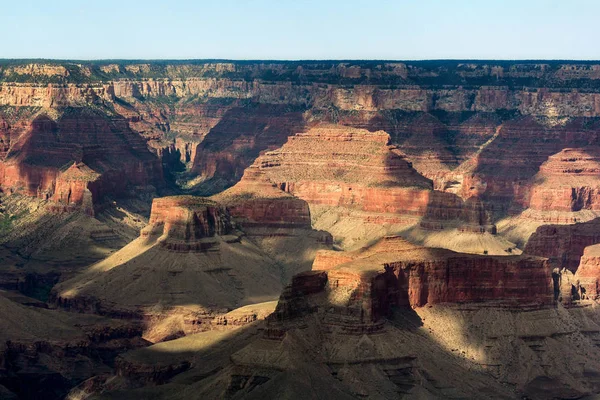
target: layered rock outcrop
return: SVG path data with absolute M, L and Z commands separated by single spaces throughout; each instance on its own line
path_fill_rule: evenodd
M 578 266 L 575 273 L 565 267 L 561 268 L 556 266 L 553 271 L 553 278 L 555 282 L 555 297 L 566 306 L 575 306 L 579 305 L 581 301 L 587 301 L 583 304 L 590 305 L 589 300 L 597 300 L 600 295 L 600 245 L 597 244 L 585 247 Z
M 15 119 L 15 125 L 9 128 L 10 135 L 9 148 L 0 165 L 0 186 L 3 191 L 16 192 L 56 202 L 56 209 L 63 209 L 81 206 L 89 213 L 93 213 L 93 205 L 97 205 L 105 195 L 116 196 L 125 195 L 134 188 L 157 187 L 164 185 L 160 163 L 156 157 L 148 151 L 144 140 L 129 128 L 126 121 L 118 116 L 109 116 L 100 111 L 87 108 L 70 108 L 62 110 L 55 118 L 43 113 L 33 114 L 25 120 Z
M 171 196 L 173 197 L 157 198 L 153 200 L 150 220 L 148 225 L 141 232 L 140 236 L 151 240 L 159 236 L 161 245 L 171 250 L 184 251 L 209 249 L 213 243 L 210 238 L 216 236 L 224 236 L 233 233 L 232 223 L 224 209 L 216 203 L 207 199 L 191 196 Z
M 245 168 L 251 164 L 261 151 L 280 147 L 286 141 L 288 137 L 303 129 L 305 122 L 302 114 L 303 108 L 297 107 L 290 107 L 278 104 L 247 104 L 243 106 L 234 103 L 230 105 L 225 105 L 227 111 L 206 135 L 196 151 L 196 157 L 193 161 L 192 172 L 199 173 L 202 177 L 210 178 L 223 179 L 231 183 L 237 182 L 241 177 Z
M 595 91 L 585 90 L 585 83 L 594 84 L 598 66 L 593 64 L 577 65 L 557 62 L 537 63 L 426 62 L 392 63 L 359 62 L 351 63 L 319 62 L 255 63 L 234 62 L 222 63 L 200 62 L 163 64 L 109 63 L 100 62 L 85 64 L 35 64 L 11 66 L 2 66 L 1 104 L 32 106 L 68 103 L 74 101 L 88 101 L 94 97 L 108 100 L 115 97 L 134 98 L 205 95 L 220 98 L 255 98 L 264 103 L 280 104 L 313 102 L 331 104 L 340 109 L 400 109 L 408 111 L 442 110 L 451 112 L 472 111 L 518 110 L 523 114 L 546 115 L 551 113 L 587 117 L 600 115 L 598 95 Z M 77 82 L 83 75 L 88 84 Z M 566 87 L 574 90 L 558 90 Z
M 588 222 L 568 225 L 543 225 L 537 228 L 528 241 L 524 249 L 525 253 L 549 258 L 551 265 L 561 269 L 565 268 L 574 273 L 576 272 L 585 248 L 595 244 L 600 243 L 600 224 L 597 218 Z
M 296 276 L 282 296 L 277 309 L 271 320 L 276 321 L 291 318 L 296 315 L 321 309 L 326 320 L 333 324 L 341 324 L 349 329 L 375 329 L 383 317 L 390 315 L 393 307 L 420 307 L 442 303 L 487 303 L 491 305 L 522 309 L 550 306 L 553 301 L 553 285 L 550 270 L 544 259 L 530 256 L 490 257 L 461 254 L 439 249 L 424 248 L 413 245 L 398 237 L 386 237 L 372 247 L 359 251 L 337 254 L 331 251 L 318 253 L 312 271 Z
M 15 107 L 41 107 L 48 110 L 59 110 L 69 107 L 92 106 L 103 113 L 115 112 L 124 117 L 131 129 L 140 134 L 161 157 L 168 173 L 177 168 L 186 168 L 190 174 L 181 181 L 203 194 L 212 194 L 236 182 L 261 151 L 278 148 L 293 134 L 323 121 L 388 132 L 420 173 L 433 181 L 435 189 L 453 192 L 466 199 L 476 192 L 487 202 L 502 201 L 493 209 L 505 212 L 510 209 L 527 207 L 531 179 L 543 162 L 566 147 L 596 145 L 598 125 L 586 118 L 600 116 L 600 102 L 595 87 L 597 68 L 595 64 L 474 62 L 344 63 L 310 62 L 269 63 L 204 62 L 168 63 L 59 63 L 11 64 L 1 66 L 0 103 L 12 111 Z M 203 179 L 200 186 L 195 179 L 198 175 Z
M 587 147 L 578 149 L 566 148 L 554 155 L 550 156 L 546 162 L 540 166 L 540 171 L 533 179 L 533 184 L 529 200 L 529 207 L 534 210 L 544 211 L 577 212 L 582 210 L 599 211 L 600 207 L 599 201 L 600 197 L 600 151 L 594 147 Z M 572 220 L 564 221 L 568 223 L 577 222 L 574 215 Z
M 94 215 L 94 199 L 99 200 L 98 185 L 97 183 L 101 175 L 83 163 L 74 162 L 73 165 L 57 176 L 55 183 L 54 193 L 50 199 L 56 204 L 52 208 L 66 211 L 78 207 L 84 210 L 88 215 Z
M 296 273 L 309 270 L 318 249 L 331 248 L 333 237 L 328 231 L 312 229 L 311 213 L 309 205 L 306 201 L 292 195 L 282 190 L 275 184 L 267 179 L 263 171 L 251 165 L 244 173 L 243 179 L 231 188 L 211 198 L 224 205 L 248 237 L 272 258 L 282 266 L 282 279 L 285 283 Z
M 600 244 L 596 244 L 585 248 L 578 267 L 574 277 L 580 287 L 579 292 L 581 297 L 594 300 L 599 298 L 600 294 Z
M 249 170 L 240 183 L 242 187 L 250 185 L 250 181 L 268 182 L 283 191 L 314 205 L 349 208 L 365 212 L 373 218 L 379 216 L 385 220 L 408 224 L 421 220 L 421 226 L 431 229 L 443 229 L 445 224 L 459 223 L 465 229 L 478 231 L 493 230 L 489 224 L 486 212 L 476 199 L 466 202 L 456 195 L 433 190 L 432 182 L 415 171 L 399 149 L 391 144 L 389 135 L 381 131 L 376 132 L 334 125 L 311 128 L 307 133 L 300 133 L 292 137 L 279 149 L 263 153 Z
M 311 228 L 310 208 L 307 202 L 299 198 L 293 196 L 278 188 L 276 184 L 270 181 L 262 170 L 254 165 L 245 170 L 242 180 L 233 187 L 212 197 L 216 200 L 226 205 L 230 213 L 247 228 L 251 227 L 292 228 Z
M 552 172 L 555 165 L 559 170 L 567 165 L 560 166 L 556 164 L 569 163 L 567 154 L 558 154 L 565 148 L 580 147 L 583 152 L 590 146 L 597 146 L 597 128 L 587 125 L 583 121 L 566 119 L 560 123 L 554 124 L 543 118 L 536 119 L 530 116 L 517 118 L 504 122 L 498 129 L 497 133 L 490 142 L 481 149 L 465 166 L 461 166 L 462 172 L 472 177 L 463 181 L 463 192 L 477 182 L 486 186 L 481 196 L 490 202 L 495 202 L 496 208 L 523 208 L 529 205 L 530 190 L 532 186 L 548 179 L 554 180 L 561 179 L 556 171 Z M 542 188 L 533 193 L 534 206 L 542 207 Z M 545 162 L 545 166 L 540 176 L 536 176 Z M 569 173 L 578 173 L 575 168 Z M 594 162 L 588 157 L 588 162 Z

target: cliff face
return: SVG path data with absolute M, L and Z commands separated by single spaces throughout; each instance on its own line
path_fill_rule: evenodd
M 530 200 L 530 208 L 537 210 L 574 212 L 584 210 L 600 211 L 599 197 L 600 183 L 598 177 L 600 172 L 599 153 L 598 149 L 593 147 L 587 147 L 582 149 L 565 148 L 557 154 L 550 156 L 546 162 L 540 166 L 540 172 L 533 178 L 535 182 L 531 191 Z
M 565 225 L 544 225 L 539 227 L 532 235 L 526 245 L 524 250 L 526 253 L 548 257 L 554 267 L 566 268 L 574 273 L 576 272 L 585 248 L 600 242 L 600 224 L 597 218 L 588 222 Z
M 311 225 L 310 211 L 307 202 L 282 191 L 275 183 L 270 181 L 262 170 L 254 165 L 245 170 L 242 180 L 232 188 L 212 197 L 217 201 L 227 205 L 229 212 L 234 216 L 247 228 L 255 227 L 274 228 L 301 228 L 310 229 Z
M 58 209 L 63 206 L 65 211 L 73 207 L 81 207 L 87 214 L 94 215 L 94 196 L 97 200 L 100 194 L 98 191 L 98 181 L 101 175 L 83 163 L 74 162 L 73 165 L 57 176 L 55 182 L 54 193 L 50 199 L 56 204 L 53 208 Z
M 579 296 L 587 299 L 597 299 L 600 295 L 600 245 L 593 245 L 585 248 L 575 275 L 574 279 L 579 286 Z
M 211 97 L 244 98 L 256 98 L 263 103 L 277 104 L 302 103 L 311 100 L 318 104 L 331 104 L 340 109 L 359 109 L 368 110 L 397 109 L 409 111 L 474 111 L 519 110 L 522 114 L 541 115 L 598 116 L 600 112 L 599 99 L 597 92 L 598 66 L 591 63 L 577 65 L 564 63 L 456 62 L 422 62 L 400 63 L 364 62 L 297 62 L 275 63 L 239 62 L 222 63 L 214 62 L 175 62 L 139 64 L 76 63 L 60 62 L 56 64 L 2 65 L 0 73 L 2 104 L 25 106 L 58 106 L 73 102 L 99 99 L 207 95 Z
M 384 217 L 402 223 L 415 219 L 421 219 L 421 226 L 428 229 L 440 229 L 447 223 L 457 221 L 468 229 L 485 232 L 488 220 L 484 209 L 475 201 L 465 202 L 455 194 L 434 191 L 432 182 L 418 173 L 400 150 L 391 144 L 389 135 L 382 131 L 371 132 L 367 130 L 334 125 L 313 127 L 306 132 L 291 137 L 281 148 L 261 154 L 247 171 L 239 184 L 233 188 L 260 191 L 256 182 L 260 182 L 272 192 L 283 191 L 305 201 L 312 206 L 316 205 L 354 209 L 365 213 L 366 218 Z
M 184 251 L 208 249 L 216 243 L 202 239 L 214 237 L 215 235 L 222 236 L 233 233 L 232 224 L 225 210 L 216 203 L 206 199 L 189 196 L 179 196 L 177 197 L 167 197 L 154 199 L 152 206 L 151 215 L 148 226 L 142 230 L 141 237 L 151 238 L 156 237 L 161 237 L 161 245 L 173 250 Z
M 198 193 L 212 194 L 238 181 L 260 152 L 281 147 L 290 135 L 310 129 L 315 123 L 330 122 L 389 133 L 393 144 L 397 144 L 418 172 L 432 180 L 435 189 L 452 192 L 466 198 L 476 195 L 489 202 L 503 202 L 495 210 L 527 206 L 531 179 L 548 157 L 574 145 L 584 147 L 597 142 L 598 128 L 595 118 L 600 117 L 600 89 L 597 64 L 479 62 L 440 62 L 399 63 L 365 62 L 303 62 L 269 63 L 240 62 L 76 63 L 67 62 L 26 64 L 8 63 L 0 64 L 0 105 L 13 116 L 0 121 L 0 154 L 14 146 L 16 127 L 24 121 L 13 109 L 60 110 L 71 107 L 93 106 L 101 114 L 119 115 L 162 161 L 167 176 L 182 169 L 188 172 L 181 182 Z M 33 181 L 28 186 L 49 190 L 59 172 L 45 169 L 29 173 Z M 8 175 L 18 175 L 10 167 Z M 15 185 L 8 180 L 7 187 Z
M 135 187 L 160 187 L 164 185 L 161 166 L 158 160 L 148 149 L 144 140 L 130 129 L 125 119 L 117 115 L 110 115 L 92 108 L 68 108 L 58 110 L 35 111 L 30 109 L 22 112 L 23 116 L 10 115 L 4 141 L 8 146 L 0 165 L 0 187 L 7 192 L 16 192 L 56 202 L 56 209 L 82 207 L 93 214 L 93 204 L 97 204 L 104 195 L 118 196 Z
M 398 237 L 387 237 L 370 248 L 352 252 L 323 251 L 318 254 L 313 267 L 313 271 L 297 276 L 282 297 L 273 319 L 284 319 L 320 307 L 321 302 L 326 300 L 331 320 L 340 319 L 358 328 L 362 325 L 371 326 L 390 314 L 393 307 L 420 307 L 442 303 L 488 303 L 498 306 L 521 308 L 548 306 L 552 304 L 552 281 L 549 268 L 544 259 L 524 256 L 502 257 L 486 257 L 461 254 L 438 249 L 431 249 L 415 246 Z

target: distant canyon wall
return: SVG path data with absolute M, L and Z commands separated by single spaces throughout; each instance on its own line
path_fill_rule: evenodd
M 167 62 L 134 64 L 77 64 L 65 62 L 57 65 L 33 64 L 0 67 L 0 105 L 44 107 L 57 107 L 123 98 L 192 97 L 251 99 L 260 103 L 309 105 L 317 108 L 336 107 L 342 110 L 396 110 L 428 112 L 434 110 L 453 112 L 470 111 L 490 112 L 498 110 L 517 110 L 524 115 L 591 117 L 600 116 L 600 65 L 588 64 L 546 63 L 487 63 L 430 61 L 421 63 L 350 62 L 218 63 L 171 64 Z
M 588 93 L 588 89 L 556 90 L 549 88 L 529 88 L 513 89 L 501 86 L 487 86 L 473 89 L 456 86 L 445 88 L 424 88 L 412 85 L 400 88 L 388 88 L 372 85 L 358 84 L 347 87 L 331 84 L 295 84 L 288 82 L 239 81 L 223 78 L 193 78 L 186 80 L 150 80 L 142 81 L 126 80 L 100 84 L 53 84 L 43 85 L 24 83 L 0 83 L 0 106 L 62 107 L 107 101 L 114 102 L 116 98 L 153 98 L 173 96 L 178 98 L 195 96 L 214 98 L 250 99 L 259 103 L 304 105 L 319 109 L 333 107 L 349 111 L 370 111 L 393 110 L 428 112 L 435 110 L 450 112 L 494 112 L 500 110 L 514 110 L 524 115 L 552 117 L 600 117 L 600 90 Z
M 56 176 L 74 162 L 81 162 L 106 176 L 106 163 L 139 165 L 140 158 L 155 171 L 162 164 L 167 179 L 172 171 L 188 170 L 190 182 L 199 177 L 204 187 L 197 194 L 213 194 L 237 182 L 262 151 L 279 149 L 290 136 L 322 123 L 333 123 L 387 133 L 419 173 L 432 180 L 435 190 L 452 192 L 466 198 L 473 196 L 504 203 L 503 212 L 513 205 L 528 208 L 531 196 L 535 205 L 549 203 L 534 196 L 546 192 L 532 181 L 544 162 L 567 147 L 600 146 L 600 63 L 468 61 L 378 62 L 259 62 L 166 61 L 144 62 L 32 62 L 0 61 L 0 149 L 1 171 L 40 169 L 42 176 L 48 169 L 38 150 L 23 145 L 37 142 L 32 123 L 42 115 L 60 125 L 42 151 L 83 145 L 87 155 L 94 145 L 99 156 L 74 158 L 65 153 L 49 179 L 17 179 L 31 193 L 42 191 L 55 198 Z M 110 129 L 111 142 L 125 138 L 122 151 L 135 154 L 99 164 L 95 158 L 107 158 L 111 146 L 99 124 L 82 129 L 86 137 L 78 137 L 74 131 L 65 136 L 60 122 L 75 109 L 94 109 L 94 118 L 78 117 L 79 123 L 101 119 L 120 124 Z M 148 179 L 134 180 L 136 185 L 162 186 L 160 174 L 152 172 Z M 18 187 L 6 173 L 0 186 Z M 144 140 L 152 155 L 141 151 Z M 572 190 L 565 186 L 564 194 Z

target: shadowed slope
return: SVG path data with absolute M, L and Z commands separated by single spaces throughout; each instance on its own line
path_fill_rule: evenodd
M 226 210 L 211 200 L 189 196 L 179 196 L 154 199 L 150 224 L 143 229 L 140 237 L 106 259 L 91 266 L 74 278 L 58 284 L 53 290 L 52 300 L 62 307 L 88 312 L 153 320 L 158 323 L 169 318 L 171 327 L 156 328 L 151 324 L 147 336 L 153 340 L 159 340 L 169 336 L 201 330 L 213 329 L 213 325 L 220 324 L 218 317 L 239 306 L 275 299 L 281 291 L 284 272 L 278 264 L 235 228 Z

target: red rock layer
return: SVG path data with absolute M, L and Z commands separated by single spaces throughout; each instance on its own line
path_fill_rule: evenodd
M 495 112 L 407 112 L 398 110 L 388 111 L 373 111 L 357 110 L 345 113 L 341 112 L 338 119 L 342 124 L 374 130 L 385 129 L 417 171 L 433 181 L 435 189 L 457 194 L 464 199 L 476 196 L 482 199 L 490 210 L 502 212 L 516 212 L 528 207 L 533 187 L 541 183 L 536 177 L 542 164 L 565 148 L 576 146 L 587 153 L 583 158 L 591 162 L 598 144 L 599 125 L 593 121 L 558 115 L 556 110 L 548 109 L 548 116 L 524 117 L 519 114 L 489 110 Z M 594 192 L 583 185 L 574 187 L 572 194 L 567 189 L 555 195 L 561 197 L 573 196 L 574 207 L 593 201 Z M 541 197 L 551 196 L 552 184 L 547 184 L 548 192 L 534 192 L 534 202 L 543 207 Z
M 213 193 L 236 182 L 261 151 L 280 147 L 290 134 L 304 130 L 322 120 L 388 132 L 421 174 L 433 181 L 434 188 L 458 194 L 465 199 L 477 193 L 486 203 L 504 201 L 498 211 L 528 206 L 532 178 L 546 159 L 566 147 L 584 147 L 597 142 L 598 124 L 586 118 L 600 115 L 600 102 L 593 86 L 598 66 L 558 64 L 524 64 L 496 65 L 488 63 L 414 65 L 409 63 L 392 63 L 352 65 L 333 63 L 266 64 L 209 63 L 184 65 L 24 65 L 11 67 L 11 75 L 1 75 L 0 103 L 13 108 L 27 106 L 54 108 L 90 106 L 114 110 L 159 153 L 165 148 L 163 160 L 168 168 L 182 168 L 177 159 L 198 174 L 210 179 L 210 185 L 203 185 L 202 193 Z M 14 188 L 34 180 L 45 192 L 59 173 L 47 169 L 37 170 L 29 166 L 26 179 L 15 178 L 26 173 L 9 165 L 8 175 L 15 177 Z M 16 139 L 13 126 L 0 142 L 0 151 Z M 595 194 L 583 190 L 572 194 L 582 203 Z M 542 207 L 548 195 L 541 191 L 533 201 Z M 54 82 L 48 85 L 35 84 L 39 74 Z M 75 82 L 82 72 L 87 75 L 86 83 Z M 26 83 L 11 82 L 17 76 Z M 556 196 L 566 199 L 567 190 Z M 453 79 L 460 79 L 462 86 L 456 86 Z M 69 73 L 54 73 L 59 69 Z
M 494 230 L 492 226 L 488 226 L 488 218 L 482 204 L 475 199 L 465 202 L 456 195 L 432 190 L 432 183 L 414 170 L 397 148 L 391 145 L 389 135 L 382 131 L 374 132 L 348 127 L 329 125 L 315 128 L 292 137 L 280 149 L 262 154 L 244 176 L 239 185 L 250 187 L 252 181 L 265 181 L 311 204 L 346 207 L 377 214 L 398 214 L 397 222 L 402 222 L 408 217 L 423 217 L 421 226 L 431 229 L 442 229 L 453 221 L 460 221 L 465 229 L 477 231 Z
M 306 201 L 288 194 L 281 190 L 273 183 L 267 180 L 264 172 L 252 165 L 244 173 L 243 179 L 233 187 L 211 198 L 227 206 L 228 212 L 246 227 L 253 227 L 290 228 L 297 227 L 311 229 L 310 209 Z
M 233 201 L 228 204 L 228 210 L 232 216 L 236 217 L 243 226 L 282 227 L 299 227 L 310 228 L 310 212 L 307 203 L 299 199 L 291 197 L 271 198 L 255 198 L 237 202 Z
M 537 228 L 536 232 L 532 234 L 525 247 L 524 252 L 528 254 L 549 258 L 552 265 L 561 269 L 566 268 L 573 272 L 576 272 L 585 248 L 595 244 L 600 243 L 600 220 L 596 219 L 588 222 L 569 225 L 544 225 Z
M 326 125 L 313 128 L 306 132 L 290 137 L 280 149 L 264 153 L 256 163 L 265 171 L 271 181 L 288 182 L 311 181 L 339 181 L 349 184 L 355 183 L 367 187 L 399 186 L 432 189 L 431 181 L 418 174 L 404 158 L 403 153 L 390 143 L 390 137 L 386 132 L 380 131 L 375 132 L 338 125 Z
M 321 113 L 313 109 L 307 113 L 310 120 L 334 122 L 344 125 L 373 131 L 382 130 L 390 134 L 393 143 L 399 147 L 420 174 L 432 180 L 436 190 L 448 191 L 468 198 L 473 194 L 468 191 L 464 194 L 461 189 L 462 182 L 470 173 L 470 169 L 460 164 L 469 163 L 494 135 L 503 121 L 500 113 L 490 112 L 411 112 L 399 110 L 355 110 L 349 111 L 339 110 L 335 113 Z
M 505 199 L 504 209 L 509 208 L 514 197 L 522 208 L 528 199 L 529 179 L 538 172 L 539 165 L 564 147 L 585 146 L 597 140 L 598 126 L 586 118 L 600 115 L 600 95 L 594 88 L 598 66 L 551 63 L 539 64 L 448 63 L 432 64 L 390 63 L 349 65 L 345 63 L 257 63 L 155 64 L 59 65 L 29 64 L 13 66 L 2 71 L 0 90 L 0 104 L 15 108 L 24 106 L 54 108 L 90 106 L 115 110 L 159 152 L 164 146 L 197 174 L 214 180 L 204 193 L 213 193 L 236 182 L 261 151 L 281 146 L 289 135 L 321 121 L 328 121 L 375 130 L 383 129 L 392 135 L 393 142 L 399 144 L 420 173 L 434 181 L 434 188 L 470 197 L 473 182 L 483 182 L 485 200 Z M 31 173 L 38 181 L 54 179 L 47 170 Z M 39 75 L 53 83 L 41 85 L 34 82 Z M 471 165 L 455 172 L 455 167 L 465 162 Z M 87 77 L 85 84 L 78 80 L 83 74 Z
M 569 159 L 563 154 L 549 160 L 549 157 L 568 147 L 584 148 L 597 143 L 597 129 L 592 126 L 584 126 L 583 122 L 579 120 L 552 125 L 547 123 L 543 124 L 530 117 L 524 117 L 505 122 L 498 130 L 497 136 L 475 156 L 468 167 L 464 169 L 465 178 L 461 191 L 466 192 L 475 184 L 485 187 L 482 198 L 495 203 L 497 208 L 514 206 L 521 207 L 527 207 L 529 200 L 530 188 L 535 184 L 533 180 L 543 163 L 547 161 L 547 173 L 556 177 L 556 171 L 552 172 L 552 164 L 571 161 L 558 161 L 562 158 Z M 543 201 L 539 198 L 544 194 L 540 192 L 534 195 L 535 206 L 543 206 Z
M 593 147 L 586 147 L 577 149 L 567 148 L 552 156 L 540 167 L 540 171 L 534 178 L 534 184 L 530 193 L 529 207 L 535 210 L 572 212 L 583 210 L 600 210 L 600 149 Z
M 5 158 L 10 148 L 10 127 L 7 121 L 0 115 L 0 159 Z
M 98 180 L 101 175 L 88 167 L 83 163 L 75 163 L 56 178 L 55 190 L 51 200 L 56 203 L 53 207 L 59 210 L 62 209 L 67 211 L 75 207 L 81 207 L 84 211 L 90 215 L 94 215 L 94 199 L 98 199 Z
M 141 232 L 141 237 L 151 237 L 162 236 L 161 245 L 169 249 L 179 251 L 204 250 L 209 249 L 214 243 L 210 241 L 203 241 L 202 238 L 209 238 L 217 235 L 221 236 L 231 233 L 233 229 L 226 211 L 216 203 L 208 199 L 191 196 L 171 196 L 173 197 L 154 198 L 149 223 Z
M 283 294 L 272 320 L 289 318 L 299 313 L 321 309 L 326 313 L 331 313 L 330 320 L 352 325 L 373 324 L 390 313 L 392 306 L 420 307 L 440 303 L 479 303 L 518 308 L 550 306 L 553 302 L 552 279 L 546 260 L 529 256 L 492 257 L 467 255 L 440 249 L 431 249 L 415 246 L 397 237 L 387 237 L 370 248 L 338 254 L 332 251 L 322 251 L 315 261 L 314 268 L 322 268 L 296 276 L 291 285 Z
M 214 191 L 230 185 L 238 181 L 242 176 L 246 168 L 251 165 L 261 151 L 280 147 L 291 134 L 303 130 L 304 120 L 301 112 L 281 105 L 273 104 L 269 105 L 251 105 L 247 107 L 236 107 L 228 109 L 217 124 L 210 130 L 196 150 L 193 162 L 192 172 L 205 178 L 215 180 L 217 186 Z
M 353 255 L 347 252 L 333 251 L 319 251 L 316 255 L 312 268 L 317 271 L 324 271 L 329 270 L 337 266 L 351 261 L 354 259 Z
M 589 299 L 598 299 L 600 296 L 600 244 L 586 247 L 582 256 L 574 278 L 583 289 L 584 296 Z
M 175 109 L 175 113 L 170 126 L 171 129 L 185 136 L 200 137 L 204 137 L 214 126 L 218 124 L 230 108 L 236 104 L 234 102 L 230 105 L 226 103 L 209 101 L 207 104 L 196 104 L 180 105 Z
M 159 186 L 163 184 L 161 167 L 158 159 L 149 152 L 143 139 L 131 130 L 124 119 L 107 115 L 87 108 L 75 109 L 69 108 L 62 111 L 62 115 L 56 121 L 43 114 L 37 116 L 25 125 L 20 120 L 21 128 L 17 125 L 11 133 L 9 151 L 0 161 L 0 187 L 4 190 L 21 192 L 28 195 L 54 200 L 60 203 L 82 205 L 85 180 L 94 181 L 88 187 L 95 202 L 105 195 L 117 196 L 136 186 Z M 80 172 L 70 169 L 74 163 L 85 166 Z

